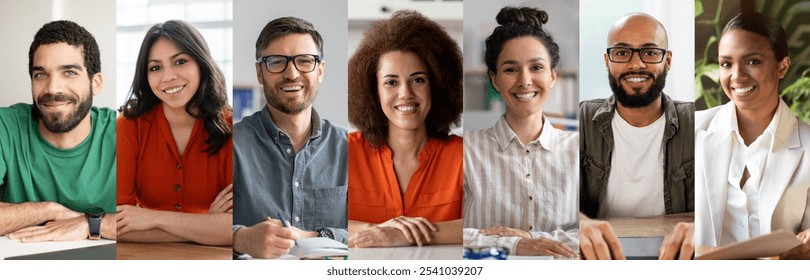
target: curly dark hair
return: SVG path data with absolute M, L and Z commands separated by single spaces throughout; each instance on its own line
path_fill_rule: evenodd
M 150 87 L 147 76 L 149 54 L 154 43 L 161 38 L 166 38 L 175 43 L 178 48 L 193 58 L 198 64 L 200 68 L 200 84 L 196 93 L 186 105 L 185 110 L 191 115 L 202 120 L 204 128 L 208 134 L 206 153 L 217 154 L 232 136 L 232 120 L 226 116 L 232 116 L 232 109 L 227 103 L 227 93 L 224 75 L 215 62 L 204 39 L 194 27 L 183 21 L 171 20 L 164 23 L 159 23 L 150 28 L 143 39 L 136 64 L 136 69 L 127 102 L 119 109 L 125 118 L 133 119 L 149 111 L 161 102 Z
M 554 41 L 551 35 L 543 30 L 543 26 L 548 20 L 548 14 L 544 11 L 529 7 L 514 7 L 508 6 L 501 9 L 496 18 L 497 23 L 500 24 L 485 41 L 486 49 L 484 58 L 487 68 L 490 73 L 497 73 L 497 59 L 502 50 L 505 43 L 511 39 L 519 37 L 530 36 L 537 38 L 544 46 L 547 50 L 551 58 L 551 65 L 552 69 L 557 68 L 559 61 L 559 47 Z
M 72 46 L 81 48 L 84 61 L 84 65 L 91 81 L 95 74 L 101 72 L 100 54 L 98 45 L 94 37 L 84 28 L 74 22 L 65 20 L 60 20 L 47 23 L 38 30 L 30 47 L 28 56 L 29 60 L 28 69 L 30 78 L 33 72 L 33 56 L 38 47 L 42 45 L 60 43 L 64 42 Z
M 390 19 L 375 22 L 366 32 L 357 49 L 349 61 L 348 69 L 349 107 L 349 120 L 362 134 L 372 147 L 379 148 L 385 143 L 388 133 L 388 123 L 379 99 L 376 76 L 381 56 L 389 52 L 396 51 L 411 52 L 417 55 L 427 67 L 431 88 L 432 105 L 425 121 L 428 138 L 447 139 L 452 126 L 459 123 L 463 108 L 462 61 L 460 49 L 456 43 L 441 26 L 415 11 L 404 10 L 394 13 Z

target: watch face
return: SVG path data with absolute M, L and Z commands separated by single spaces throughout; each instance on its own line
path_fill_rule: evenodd
M 93 216 L 97 216 L 101 215 L 105 213 L 104 209 L 103 209 L 99 207 L 93 207 L 85 210 L 85 214 Z

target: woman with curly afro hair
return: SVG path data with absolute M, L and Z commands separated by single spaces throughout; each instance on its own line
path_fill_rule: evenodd
M 462 158 L 463 142 L 460 137 L 448 134 L 452 127 L 458 125 L 463 107 L 462 62 L 459 47 L 442 27 L 415 11 L 398 11 L 390 19 L 376 22 L 365 32 L 364 37 L 349 63 L 349 121 L 358 131 L 349 134 L 349 247 L 385 247 L 436 244 L 461 244 L 462 193 L 463 175 Z

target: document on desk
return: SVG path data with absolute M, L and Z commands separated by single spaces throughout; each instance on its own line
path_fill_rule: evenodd
M 311 238 L 306 238 L 297 240 L 296 245 L 290 250 L 290 254 L 296 256 L 301 259 L 312 259 L 328 257 L 344 257 L 348 256 L 348 246 L 345 244 L 329 238 L 321 237 L 315 237 Z
M 349 250 L 347 245 L 331 239 L 322 237 L 315 237 L 311 238 L 298 239 L 295 246 L 291 249 L 287 255 L 283 255 L 273 260 L 286 260 L 309 259 L 321 259 L 335 257 L 347 257 L 349 253 Z M 259 258 L 251 258 L 249 259 L 260 260 Z
M 794 234 L 779 230 L 772 233 L 734 244 L 723 247 L 713 252 L 696 257 L 697 260 L 723 260 L 746 259 L 753 259 L 777 256 L 801 244 L 801 242 Z
M 4 236 L 0 236 L 0 259 L 5 259 L 11 257 L 59 251 L 88 247 L 110 244 L 115 244 L 115 240 L 91 240 L 50 242 L 23 243 L 18 240 L 11 240 Z

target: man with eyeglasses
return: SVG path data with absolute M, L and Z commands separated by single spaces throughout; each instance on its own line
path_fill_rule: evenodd
M 245 118 L 234 126 L 234 253 L 239 257 L 245 254 L 261 258 L 274 258 L 288 253 L 297 239 L 320 236 L 347 243 L 347 130 L 320 118 L 312 106 L 324 74 L 323 39 L 310 22 L 298 18 L 284 17 L 269 22 L 261 32 L 256 43 L 256 74 L 267 101 L 266 108 Z
M 615 23 L 608 33 L 608 45 L 604 58 L 613 95 L 609 98 L 585 101 L 580 104 L 580 206 L 581 213 L 580 246 L 582 255 L 588 259 L 624 259 L 624 254 L 617 237 L 609 223 L 590 218 L 640 217 L 689 212 L 694 212 L 694 103 L 673 100 L 663 92 L 667 73 L 671 64 L 672 52 L 667 49 L 668 45 L 666 30 L 659 21 L 647 14 L 636 13 L 624 16 Z M 660 259 L 690 259 L 694 251 L 693 240 L 694 223 L 680 223 L 666 236 L 659 252 Z

